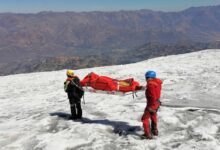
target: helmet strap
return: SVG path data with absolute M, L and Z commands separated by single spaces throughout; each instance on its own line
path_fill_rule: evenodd
M 74 76 L 67 75 L 68 78 L 73 78 Z

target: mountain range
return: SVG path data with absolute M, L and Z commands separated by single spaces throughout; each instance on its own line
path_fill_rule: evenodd
M 201 50 L 201 43 L 204 45 L 213 45 L 207 47 L 214 48 L 218 48 L 219 44 L 211 44 L 220 42 L 220 6 L 208 6 L 206 7 L 194 7 L 178 12 L 166 12 L 146 10 L 107 12 L 96 11 L 90 12 L 43 12 L 32 14 L 0 13 L 0 75 L 25 72 L 50 70 L 62 69 L 68 67 L 74 68 L 104 65 L 108 65 L 122 63 L 130 63 L 140 59 L 143 55 L 149 58 L 164 55 L 180 53 L 187 51 L 178 49 L 168 52 L 163 50 L 163 45 L 175 45 L 172 47 L 187 47 L 193 43 L 192 51 Z M 145 51 L 150 47 L 156 44 L 160 49 L 159 51 L 151 50 Z M 59 67 L 53 67 L 53 64 L 44 66 L 49 62 L 57 62 Z M 69 62 L 70 66 L 66 66 Z M 74 64 L 75 61 L 79 62 Z

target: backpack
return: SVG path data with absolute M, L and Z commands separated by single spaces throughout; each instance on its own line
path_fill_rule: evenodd
M 81 85 L 80 86 L 80 82 L 78 78 L 73 78 L 75 79 L 71 80 L 70 84 L 74 87 L 74 96 L 77 97 L 81 99 L 84 94 L 84 91 Z
M 75 78 L 68 78 L 64 83 L 64 90 L 68 95 L 69 98 L 74 98 L 81 99 L 84 94 L 84 91 L 80 83 L 80 81 L 78 77 L 73 77 Z

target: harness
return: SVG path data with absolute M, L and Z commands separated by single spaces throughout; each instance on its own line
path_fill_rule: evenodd
M 156 100 L 155 102 L 160 104 L 157 109 L 146 108 L 147 111 L 151 113 L 156 113 L 158 110 L 161 104 L 161 103 L 160 99 Z

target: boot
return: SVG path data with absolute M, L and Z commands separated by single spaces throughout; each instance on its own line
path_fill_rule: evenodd
M 141 139 L 146 139 L 150 140 L 153 139 L 151 135 L 150 134 L 146 135 L 147 134 L 142 134 L 141 137 Z
M 158 130 L 153 130 L 151 131 L 154 136 L 158 136 Z

